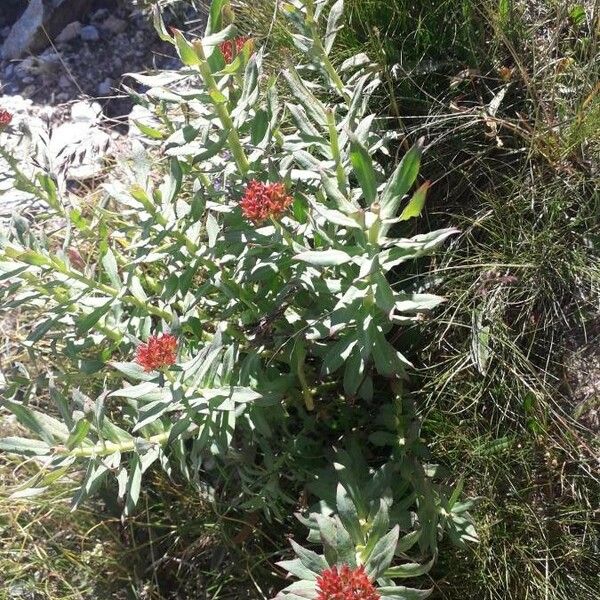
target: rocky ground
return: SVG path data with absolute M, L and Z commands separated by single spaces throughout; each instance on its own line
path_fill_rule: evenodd
M 132 0 L 32 0 L 32 4 L 43 1 L 69 12 L 60 15 L 60 26 L 50 33 L 49 15 L 23 14 L 26 3 L 19 0 L 0 0 L 7 5 L 0 13 L 0 107 L 14 115 L 10 127 L 0 135 L 0 143 L 24 165 L 32 155 L 31 129 L 44 146 L 45 162 L 52 163 L 53 171 L 60 167 L 67 157 L 71 160 L 67 179 L 80 182 L 96 178 L 102 173 L 106 159 L 118 149 L 126 150 L 132 110 L 138 109 L 121 85 L 137 86 L 126 74 L 157 69 L 177 69 L 180 63 L 172 46 L 161 41 L 155 33 L 149 13 Z M 15 190 L 6 161 L 0 157 L 0 217 L 5 219 L 27 202 L 27 195 Z M 167 14 L 167 18 L 196 18 L 202 21 L 202 15 L 186 13 L 177 15 Z M 38 17 L 47 23 L 34 35 L 32 24 Z M 10 57 L 19 49 L 24 49 L 18 57 Z M 40 41 L 40 31 L 45 35 Z
M 56 107 L 59 112 L 65 112 L 65 104 L 83 98 L 96 98 L 101 103 L 105 116 L 112 119 L 124 117 L 131 108 L 131 100 L 120 90 L 124 73 L 142 71 L 152 68 L 172 68 L 178 65 L 172 47 L 159 40 L 146 13 L 125 3 L 118 5 L 106 0 L 95 5 L 105 5 L 90 12 L 79 20 L 69 22 L 41 52 L 16 59 L 0 58 L 0 106 L 5 106 L 10 97 L 17 95 L 30 100 L 36 105 Z M 0 32 L 0 44 L 9 37 L 12 26 L 6 25 Z

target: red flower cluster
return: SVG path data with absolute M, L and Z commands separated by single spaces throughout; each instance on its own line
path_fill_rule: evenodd
M 246 218 L 255 223 L 258 223 L 272 217 L 278 217 L 292 204 L 293 198 L 286 191 L 283 183 L 276 183 L 266 184 L 253 179 L 248 185 L 240 204 L 243 213 Z
M 367 576 L 363 565 L 352 570 L 348 565 L 343 565 L 340 570 L 335 566 L 325 570 L 317 577 L 317 583 L 318 591 L 317 600 L 380 600 L 380 596 Z
M 11 113 L 4 109 L 0 109 L 0 128 L 3 128 L 10 124 L 12 120 L 13 116 Z
M 147 343 L 140 344 L 137 349 L 136 354 L 136 362 L 143 367 L 145 371 L 152 371 L 164 366 L 173 365 L 176 361 L 176 354 L 177 340 L 172 334 L 164 334 L 160 336 L 150 336 Z
M 227 40 L 218 45 L 225 60 L 228 64 L 232 62 L 234 58 L 242 49 L 244 45 L 249 38 L 247 37 L 239 37 L 233 40 Z

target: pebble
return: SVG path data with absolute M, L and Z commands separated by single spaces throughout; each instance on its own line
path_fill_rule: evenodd
M 82 27 L 79 34 L 82 40 L 87 42 L 91 42 L 98 41 L 100 37 L 98 30 L 95 26 L 91 25 L 86 26 Z
M 109 77 L 104 80 L 97 87 L 97 95 L 100 97 L 107 97 L 111 95 L 112 89 L 112 81 Z
M 82 24 L 78 21 L 74 21 L 65 26 L 61 32 L 56 38 L 56 42 L 61 43 L 67 43 L 77 38 L 80 34 L 82 30 Z
M 96 11 L 95 11 L 91 17 L 91 20 L 94 22 L 102 21 L 107 18 L 109 14 L 109 10 L 106 8 L 101 8 Z
M 63 75 L 59 78 L 58 85 L 61 89 L 65 89 L 70 88 L 72 83 L 70 79 L 67 76 Z
M 17 77 L 21 79 L 27 76 L 33 66 L 34 62 L 33 57 L 27 57 L 27 58 L 16 64 L 14 73 Z
M 122 33 L 126 30 L 128 25 L 126 21 L 118 18 L 113 15 L 111 15 L 102 23 L 101 27 L 107 31 L 112 34 L 117 34 Z
M 16 94 L 20 91 L 20 86 L 14 83 L 10 83 L 5 85 L 4 85 L 2 90 L 5 95 L 11 95 Z

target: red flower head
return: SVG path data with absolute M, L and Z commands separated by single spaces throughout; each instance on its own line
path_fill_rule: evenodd
M 176 354 L 177 340 L 172 334 L 163 334 L 160 336 L 150 336 L 147 342 L 139 345 L 136 352 L 136 362 L 143 367 L 145 371 L 152 371 L 164 366 L 173 365 L 176 361 Z
M 317 577 L 317 585 L 318 591 L 317 600 L 380 600 L 380 596 L 367 576 L 363 565 L 352 570 L 348 565 L 344 565 L 339 569 L 335 566 L 325 570 Z
M 287 194 L 283 183 L 276 183 L 266 184 L 253 179 L 248 185 L 240 204 L 243 213 L 246 218 L 255 223 L 258 223 L 272 217 L 279 217 L 289 207 L 293 200 L 291 196 Z
M 227 40 L 221 43 L 219 47 L 224 58 L 226 63 L 231 63 L 236 55 L 240 53 L 244 45 L 249 38 L 244 36 L 243 37 L 239 37 L 232 40 Z M 235 48 L 235 54 L 233 53 Z
M 11 123 L 13 116 L 11 113 L 4 109 L 0 109 L 0 129 L 5 127 Z

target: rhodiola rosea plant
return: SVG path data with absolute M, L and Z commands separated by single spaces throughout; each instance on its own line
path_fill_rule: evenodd
M 394 480 L 398 466 L 388 462 L 371 475 L 356 468 L 351 455 L 341 451 L 337 457 L 340 461 L 337 470 L 338 481 L 330 506 L 326 504 L 305 517 L 299 514 L 299 518 L 309 529 L 308 541 L 323 545 L 323 555 L 291 541 L 296 558 L 282 561 L 277 564 L 297 579 L 277 595 L 276 600 L 297 600 L 301 598 L 320 600 L 416 600 L 428 597 L 433 590 L 412 588 L 395 583 L 395 578 L 411 579 L 429 572 L 435 559 L 422 563 L 407 561 L 408 554 L 418 543 L 423 530 L 416 529 L 402 535 L 400 523 L 408 516 L 398 485 Z
M 184 476 L 213 498 L 220 494 L 217 474 L 227 470 L 240 489 L 227 500 L 242 510 L 261 509 L 268 518 L 284 519 L 301 490 L 317 479 L 316 470 L 325 467 L 327 449 L 357 430 L 365 453 L 396 462 L 417 519 L 427 531 L 420 550 L 434 552 L 437 537 L 444 525 L 457 540 L 472 537 L 467 520 L 456 511 L 420 461 L 424 454 L 414 430 L 417 419 L 399 388 L 410 362 L 391 342 L 398 329 L 419 319 L 442 300 L 415 277 L 394 277 L 395 268 L 407 269 L 455 232 L 449 229 L 401 238 L 404 223 L 420 214 L 429 184 L 417 182 L 423 141 L 416 141 L 395 168 L 387 168 L 399 142 L 368 109 L 370 95 L 379 83 L 374 66 L 361 54 L 335 68 L 329 58 L 343 9 L 343 1 L 293 0 L 283 6 L 306 64 L 291 66 L 279 76 L 264 74 L 261 43 L 236 29 L 227 0 L 213 0 L 205 37 L 191 40 L 178 30 L 167 30 L 157 13 L 155 21 L 161 38 L 174 44 L 184 66 L 180 70 L 132 77 L 149 89 L 143 94 L 132 91 L 149 116 L 137 123 L 142 135 L 91 204 L 67 195 L 61 175 L 41 171 L 33 181 L 15 164 L 15 185 L 43 198 L 49 206 L 46 226 L 16 216 L 0 238 L 0 308 L 37 316 L 23 345 L 42 368 L 33 377 L 23 365 L 15 376 L 5 375 L 2 403 L 34 437 L 5 437 L 0 448 L 36 458 L 43 468 L 21 495 L 37 494 L 63 475 L 85 471 L 74 505 L 112 479 L 126 516 L 134 511 L 142 489 L 144 471 L 158 466 L 174 477 Z M 56 410 L 48 411 L 35 405 L 39 392 L 47 392 Z M 8 129 L 0 136 L 26 134 Z

